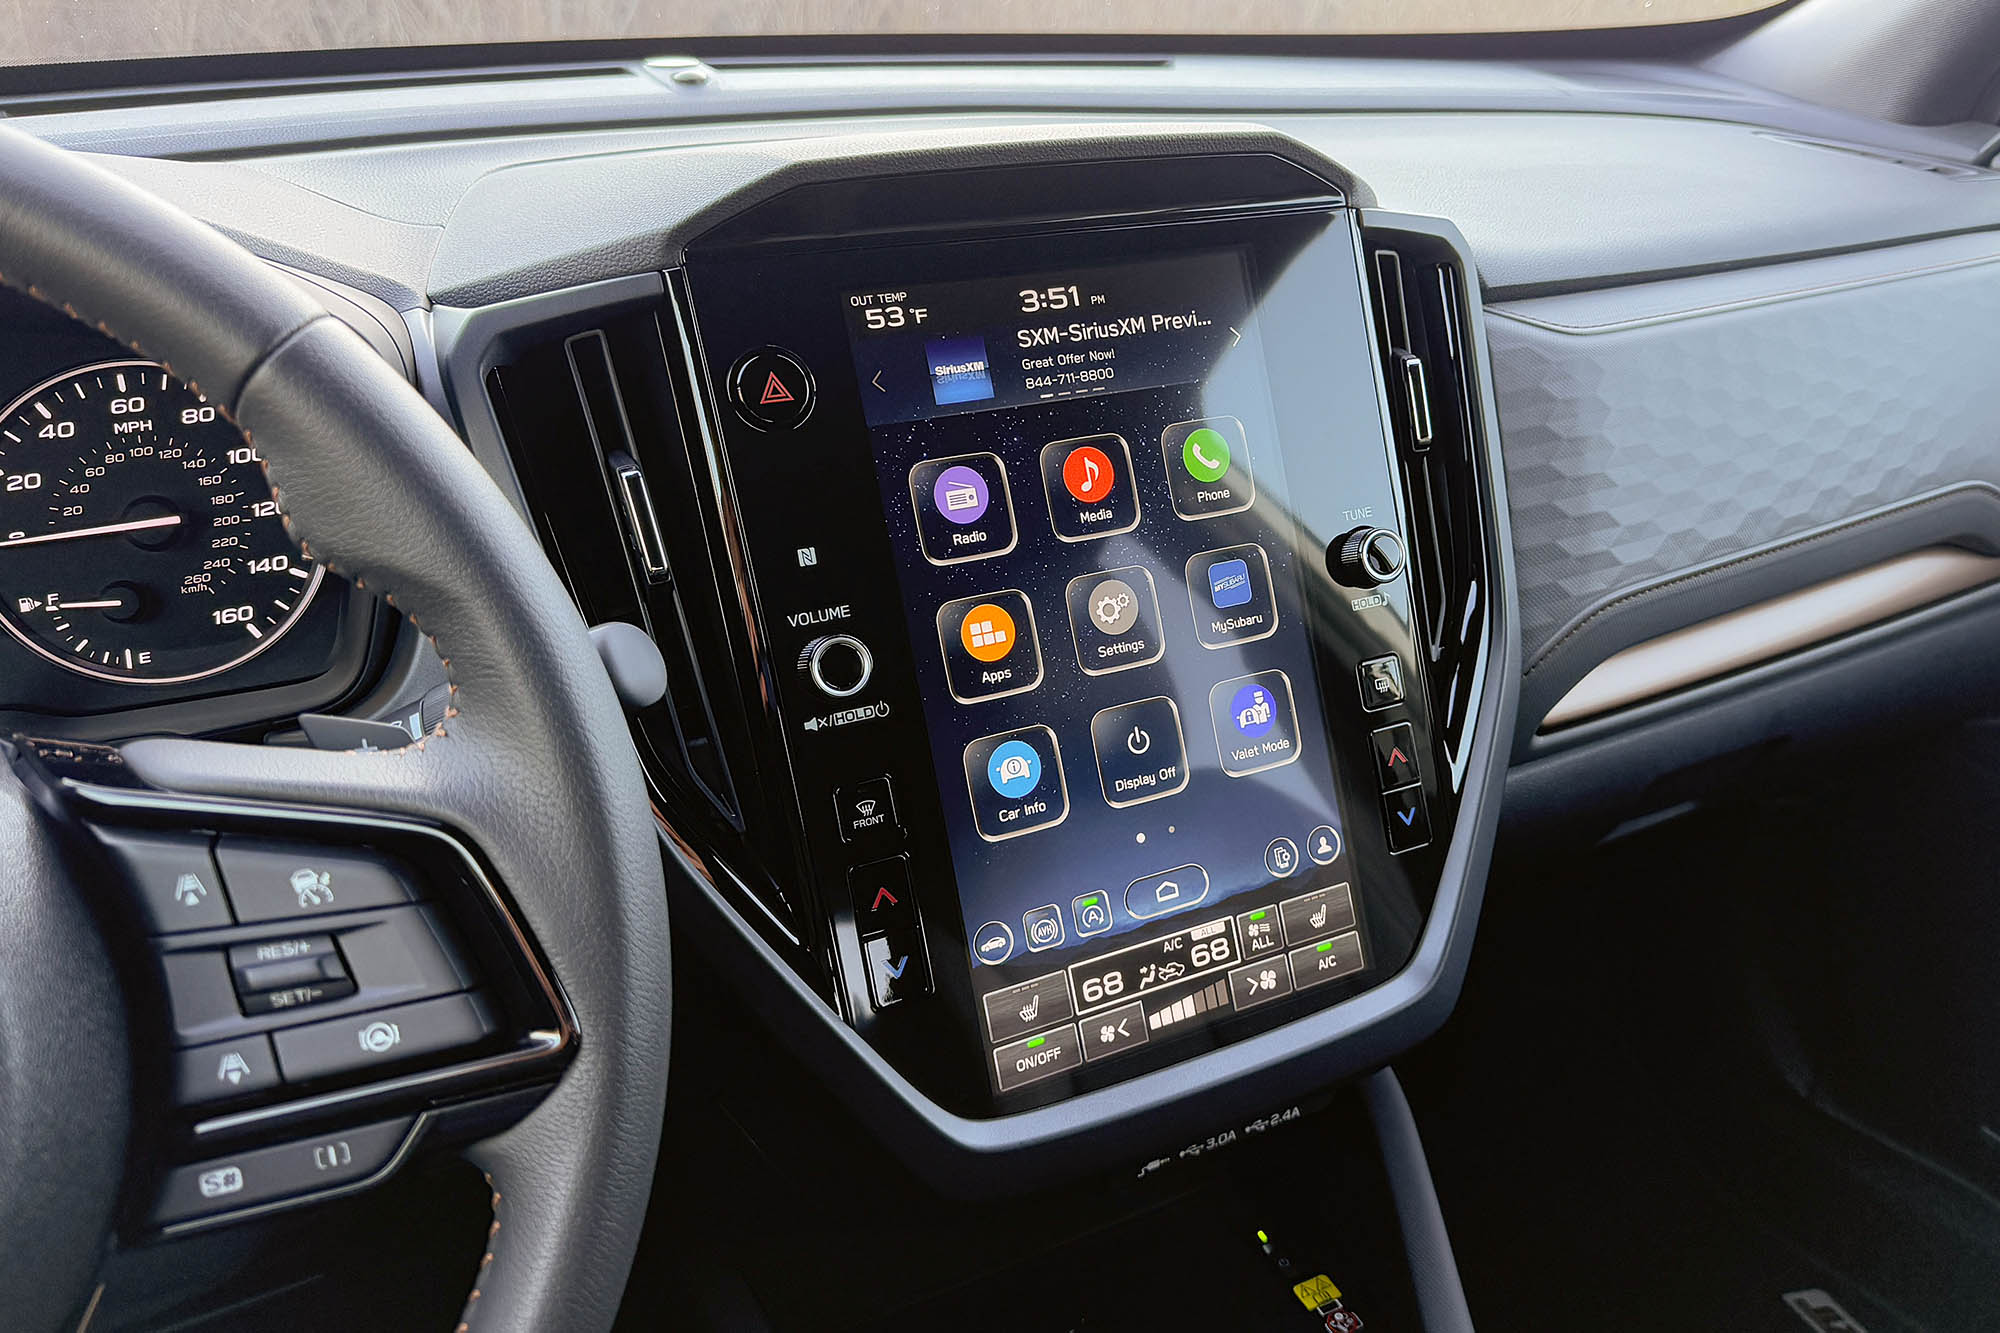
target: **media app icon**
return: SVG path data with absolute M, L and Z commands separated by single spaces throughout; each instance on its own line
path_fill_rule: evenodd
M 942 470 L 933 485 L 933 499 L 940 515 L 950 522 L 961 525 L 968 525 L 976 522 L 986 514 L 990 503 L 990 490 L 986 481 L 975 469 L 962 465 L 955 465 Z
M 1231 697 L 1231 717 L 1236 729 L 1245 736 L 1253 739 L 1262 736 L 1271 729 L 1276 719 L 1276 704 L 1269 690 L 1260 684 L 1253 682 L 1243 686 Z
M 1011 740 L 996 748 L 988 759 L 987 774 L 990 785 L 1000 795 L 1009 799 L 1018 799 L 1033 791 L 1041 780 L 1042 761 L 1038 751 L 1024 741 Z
M 1253 591 L 1250 569 L 1246 559 L 1236 558 L 1213 563 L 1208 569 L 1208 578 L 1211 602 L 1218 609 L 1225 609 L 1245 604 L 1251 600 Z
M 1116 478 L 1112 460 L 1103 450 L 1091 445 L 1081 445 L 1070 451 L 1063 464 L 1062 477 L 1065 488 L 1074 499 L 1083 504 L 1099 504 L 1110 494 Z
M 960 641 L 966 652 L 981 662 L 997 662 L 1013 651 L 1017 641 L 1016 623 L 1006 609 L 993 603 L 981 603 L 967 612 L 960 626 Z

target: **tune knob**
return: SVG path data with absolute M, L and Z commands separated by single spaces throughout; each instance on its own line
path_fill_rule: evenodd
M 1405 569 L 1406 559 L 1403 544 L 1394 532 L 1379 527 L 1365 526 L 1353 530 L 1334 541 L 1328 548 L 1328 565 L 1335 580 L 1344 586 L 1362 588 L 1374 587 L 1396 578 Z
M 840 634 L 817 638 L 806 645 L 799 659 L 800 668 L 818 689 L 830 697 L 843 698 L 856 694 L 865 687 L 872 673 L 873 663 L 872 653 L 862 641 L 850 635 Z

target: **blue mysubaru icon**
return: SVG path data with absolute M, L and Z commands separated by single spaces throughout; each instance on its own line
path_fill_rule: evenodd
M 1217 562 L 1210 566 L 1208 573 L 1211 601 L 1216 608 L 1225 609 L 1245 604 L 1251 600 L 1253 592 L 1247 559 L 1239 558 Z

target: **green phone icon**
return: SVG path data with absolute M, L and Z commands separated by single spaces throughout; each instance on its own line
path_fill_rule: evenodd
M 1211 483 L 1219 481 L 1228 471 L 1231 460 L 1231 451 L 1227 440 L 1221 432 L 1204 426 L 1189 433 L 1183 443 L 1183 461 L 1187 472 L 1200 482 Z

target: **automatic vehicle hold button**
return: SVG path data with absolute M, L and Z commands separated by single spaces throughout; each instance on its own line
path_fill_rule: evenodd
M 287 920 L 353 910 L 398 905 L 415 897 L 404 879 L 382 859 L 350 852 L 336 852 L 317 847 L 223 836 L 218 842 L 217 859 L 239 920 L 246 923 Z
M 1193 906 L 1203 901 L 1209 892 L 1210 878 L 1202 866 L 1189 864 L 1133 881 L 1128 887 L 1125 897 L 1126 910 L 1134 917 L 1143 919 L 1161 916 Z
M 324 1077 L 473 1045 L 496 1031 L 486 1003 L 476 993 L 459 995 L 282 1030 L 273 1035 L 281 1070 L 289 1083 Z
M 167 1225 L 357 1184 L 386 1169 L 395 1161 L 415 1121 L 407 1116 L 350 1130 L 333 1132 L 287 1144 L 221 1157 L 172 1170 L 167 1174 L 152 1215 L 153 1223 Z

